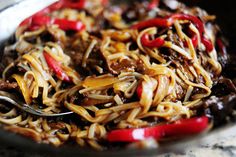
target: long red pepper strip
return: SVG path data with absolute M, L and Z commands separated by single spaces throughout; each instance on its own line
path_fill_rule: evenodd
M 165 27 L 163 28 L 168 27 L 170 27 L 173 23 L 173 21 L 168 20 L 164 18 L 153 18 L 155 19 L 151 19 L 144 21 L 142 21 L 138 23 L 133 25 L 133 26 L 130 27 L 133 29 L 139 29 L 137 30 L 143 29 L 149 27 L 154 27 L 152 26 L 161 27 Z
M 39 16 L 33 16 L 31 22 L 31 27 L 30 27 L 31 29 L 35 27 L 35 28 L 45 25 L 53 24 L 57 24 L 62 30 L 69 30 L 80 31 L 84 29 L 85 29 L 85 25 L 80 21 L 75 21 L 64 19 L 58 19 L 54 18 L 56 19 L 51 18 L 48 16 L 41 15 Z
M 44 51 L 43 54 L 45 59 L 47 63 L 49 68 L 52 69 L 56 76 L 60 79 L 67 82 L 71 82 L 71 80 L 67 74 L 65 73 L 61 67 L 61 63 L 60 63 L 54 59 L 51 55 Z
M 214 47 L 211 41 L 207 39 L 204 37 L 202 37 L 201 40 L 205 47 L 208 52 L 211 52 L 214 48 Z
M 60 29 L 65 30 L 69 30 L 80 31 L 84 29 L 85 29 L 85 25 L 80 21 L 74 21 L 63 19 L 54 19 L 53 24 L 57 24 L 58 25 Z
M 195 16 L 184 14 L 175 14 L 170 17 L 170 18 L 174 19 L 183 20 L 188 20 L 194 23 L 198 29 L 201 37 L 201 41 L 204 45 L 205 46 L 207 51 L 210 52 L 214 49 L 214 47 L 211 41 L 207 39 L 203 36 L 203 34 L 205 31 L 204 26 L 201 20 Z
M 158 140 L 165 138 L 173 137 L 186 136 L 200 133 L 207 129 L 208 125 L 208 118 L 205 116 L 201 116 L 203 117 L 198 117 L 176 121 L 175 123 L 171 124 L 160 125 L 152 127 L 141 128 L 137 129 L 126 129 L 114 130 L 108 133 L 107 136 L 107 140 L 111 142 L 134 142 L 150 138 L 154 138 Z
M 32 18 L 34 18 L 36 16 L 45 15 L 50 13 L 56 10 L 58 10 L 62 8 L 69 7 L 67 8 L 79 9 L 83 9 L 85 6 L 85 0 L 80 0 L 77 2 L 70 1 L 66 0 L 61 0 L 59 1 L 54 3 L 43 9 L 31 16 L 22 21 L 19 26 L 28 25 L 28 26 L 31 25 Z
M 139 29 L 144 29 L 144 28 L 156 26 L 157 27 L 169 27 L 173 25 L 176 19 L 177 20 L 187 20 L 193 22 L 196 26 L 199 31 L 201 38 L 202 43 L 205 45 L 207 51 L 210 52 L 214 49 L 213 45 L 211 41 L 205 38 L 204 39 L 203 33 L 205 32 L 204 27 L 204 26 L 201 20 L 195 16 L 184 14 L 174 14 L 166 18 L 157 18 L 144 21 L 138 23 L 132 26 L 131 27 L 131 28 L 141 30 Z
M 150 0 L 152 1 L 148 4 L 147 8 L 150 10 L 151 10 L 159 6 L 160 0 Z
M 32 21 L 32 17 L 29 17 L 25 19 L 19 24 L 20 28 L 22 26 L 27 26 L 31 25 Z
M 68 0 L 61 0 L 63 1 L 63 5 L 62 6 L 66 8 L 79 9 L 83 9 L 85 6 L 86 0 L 81 0 L 74 2 L 76 1 Z
M 157 38 L 153 40 L 150 40 L 150 39 L 148 34 L 144 34 L 143 36 L 142 34 L 141 41 L 143 45 L 144 46 L 152 48 L 156 48 L 154 47 L 158 48 L 164 45 L 165 42 L 164 39 L 160 38 Z
M 198 17 L 186 14 L 174 14 L 170 16 L 169 19 L 171 22 L 172 20 L 172 25 L 175 21 L 176 20 L 186 20 L 190 21 L 195 24 L 195 25 L 198 29 L 201 36 L 203 35 L 204 30 L 204 26 L 202 22 Z
M 40 26 L 52 24 L 53 23 L 52 19 L 48 16 L 42 15 L 38 15 L 40 16 L 33 16 L 32 19 L 32 25 Z
M 198 45 L 198 38 L 196 34 L 192 36 L 191 39 L 193 46 L 195 49 Z M 185 48 L 186 47 L 188 46 L 188 45 L 186 41 L 184 43 Z
M 143 91 L 142 86 L 142 82 L 141 82 L 136 89 L 136 91 L 138 98 L 141 98 L 142 94 L 142 89 Z
M 49 12 L 48 10 L 50 9 L 46 8 L 44 9 L 43 9 L 39 11 L 31 16 L 22 21 L 19 25 L 19 26 L 23 26 L 24 25 L 28 26 L 32 24 L 32 18 L 36 16 L 44 15 Z
M 220 52 L 224 57 L 227 53 L 226 46 L 225 46 L 220 38 L 217 38 L 216 41 L 217 44 Z

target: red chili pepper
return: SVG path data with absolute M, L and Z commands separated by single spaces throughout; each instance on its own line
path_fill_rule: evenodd
M 198 36 L 196 34 L 192 34 L 191 36 L 191 40 L 194 48 L 196 48 L 198 45 Z M 188 47 L 188 45 L 186 41 L 184 43 L 185 48 L 186 47 Z
M 143 46 L 149 47 L 152 48 L 156 48 L 154 47 L 158 48 L 164 45 L 165 42 L 164 39 L 160 38 L 157 38 L 153 40 L 150 40 L 149 35 L 148 34 L 144 34 L 141 38 L 141 42 Z
M 85 29 L 85 25 L 80 21 L 75 21 L 64 19 L 58 19 L 54 18 L 56 19 L 51 18 L 48 16 L 41 15 L 39 16 L 33 16 L 31 22 L 31 29 L 35 27 L 37 28 L 37 26 L 39 27 L 45 25 L 53 24 L 57 24 L 62 30 L 69 30 L 80 31 L 84 29 Z
M 137 88 L 136 91 L 138 98 L 141 98 L 142 94 L 142 89 L 143 91 L 142 87 L 142 83 L 140 83 Z
M 64 30 L 69 30 L 80 31 L 84 29 L 85 29 L 85 25 L 80 21 L 74 21 L 63 19 L 54 19 L 53 23 L 59 25 L 60 28 Z
M 154 138 L 158 140 L 165 138 L 174 137 L 186 136 L 200 133 L 207 129 L 208 125 L 208 119 L 205 115 L 201 117 L 197 117 L 188 119 L 179 120 L 172 124 L 158 125 L 159 126 L 150 127 L 135 129 L 125 129 L 115 130 L 108 133 L 107 137 L 108 141 L 113 142 L 133 142 L 150 138 Z
M 204 27 L 203 24 L 200 19 L 199 19 L 195 16 L 184 14 L 174 14 L 170 16 L 165 18 L 157 18 L 151 19 L 144 21 L 138 23 L 132 26 L 131 27 L 131 28 L 136 29 L 144 29 L 144 28 L 156 26 L 157 27 L 169 27 L 173 25 L 176 19 L 177 20 L 188 20 L 194 23 L 199 30 L 199 31 L 201 35 L 204 31 Z
M 159 6 L 160 0 L 150 0 L 152 1 L 148 4 L 147 8 L 150 10 L 151 10 Z
M 223 44 L 222 39 L 218 38 L 217 37 L 216 42 L 217 43 L 220 53 L 223 55 L 221 56 L 225 56 L 227 54 L 227 50 L 225 45 Z
M 172 21 L 170 21 L 164 18 L 155 18 L 153 19 L 152 19 L 140 22 L 130 27 L 133 29 L 139 29 L 137 30 L 143 29 L 149 27 L 154 27 L 152 26 L 161 27 L 165 27 L 163 28 L 171 26 L 173 24 Z
M 29 26 L 32 22 L 32 17 L 29 17 L 27 18 L 20 23 L 19 26 Z
M 41 15 L 37 16 L 39 15 L 34 16 L 32 17 L 32 21 L 31 25 L 33 26 L 37 25 L 35 26 L 40 26 L 52 24 L 53 22 L 51 18 L 49 16 Z
M 204 37 L 203 36 L 201 40 L 205 47 L 208 52 L 211 52 L 214 48 L 214 47 L 211 41 L 207 39 Z
M 43 54 L 45 59 L 47 63 L 49 68 L 53 70 L 53 71 L 59 79 L 60 79 L 67 82 L 71 82 L 71 80 L 67 74 L 65 73 L 61 67 L 61 63 L 57 62 L 51 55 L 44 51 Z
M 213 45 L 211 41 L 205 38 L 204 39 L 203 33 L 205 32 L 204 27 L 204 26 L 201 20 L 195 16 L 190 15 L 186 14 L 174 14 L 166 18 L 157 18 L 144 21 L 143 21 L 132 26 L 131 27 L 131 28 L 141 30 L 139 29 L 144 29 L 144 28 L 156 26 L 157 27 L 169 27 L 173 25 L 176 19 L 177 20 L 188 20 L 195 24 L 199 31 L 202 43 L 205 45 L 207 51 L 210 52 L 214 49 Z
M 48 8 L 44 8 L 46 9 L 41 10 L 38 12 L 27 18 L 20 23 L 19 26 L 23 26 L 24 25 L 29 26 L 33 23 L 32 22 L 33 17 L 45 15 L 47 12 L 48 14 Z
M 83 0 L 74 1 L 70 0 L 61 0 L 63 1 L 63 5 L 62 6 L 66 8 L 79 9 L 83 9 L 85 6 L 85 2 L 87 1 Z
M 191 39 L 192 43 L 195 49 L 198 45 L 198 39 L 197 35 L 194 35 Z
M 201 20 L 195 16 L 184 14 L 175 14 L 170 17 L 170 18 L 174 19 L 183 20 L 188 20 L 194 23 L 198 29 L 199 32 L 201 37 L 201 41 L 206 48 L 207 51 L 210 52 L 212 51 L 214 47 L 211 41 L 207 39 L 203 36 L 204 31 L 205 33 L 204 26 Z
M 55 3 L 54 3 L 46 8 L 45 8 L 24 20 L 25 21 L 21 22 L 19 26 L 24 26 L 22 25 L 30 26 L 29 30 L 34 30 L 34 29 L 39 27 L 40 26 L 50 24 L 58 24 L 61 29 L 66 30 L 72 30 L 79 31 L 85 28 L 85 26 L 82 22 L 78 21 L 74 21 L 63 19 L 50 19 L 46 14 L 50 13 L 53 11 L 66 7 L 76 9 L 80 9 L 84 8 L 86 0 L 80 0 L 76 2 L 69 0 L 61 0 Z
M 202 35 L 204 31 L 204 26 L 202 22 L 198 17 L 186 14 L 174 14 L 170 16 L 169 19 L 170 20 L 171 20 L 173 24 L 175 20 L 186 20 L 190 21 L 195 24 L 195 25 L 198 29 L 201 36 L 202 36 Z

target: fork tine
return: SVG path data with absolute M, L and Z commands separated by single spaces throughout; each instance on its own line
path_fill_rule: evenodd
M 8 102 L 22 110 L 26 112 L 37 116 L 48 117 L 52 117 L 63 116 L 68 115 L 74 113 L 72 112 L 55 113 L 49 114 L 44 112 L 40 110 L 35 109 L 28 105 L 24 103 L 19 100 L 13 95 L 9 93 L 4 91 L 0 91 L 0 100 L 2 100 Z

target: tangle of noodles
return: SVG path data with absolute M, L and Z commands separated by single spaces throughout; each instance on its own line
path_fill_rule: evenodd
M 217 32 L 213 32 L 212 36 L 200 31 L 198 26 L 190 20 L 175 20 L 174 24 L 165 28 L 154 26 L 134 30 L 131 26 L 142 21 L 158 17 L 164 18 L 174 14 L 167 7 L 161 4 L 152 10 L 148 10 L 146 3 L 137 3 L 132 9 L 126 6 L 127 8 L 106 6 L 99 1 L 86 0 L 91 4 L 80 9 L 64 8 L 51 12 L 48 16 L 55 18 L 80 21 L 87 27 L 80 31 L 64 30 L 56 24 L 49 24 L 30 29 L 20 25 L 16 32 L 16 40 L 9 53 L 16 56 L 13 61 L 5 65 L 5 69 L 2 73 L 2 80 L 16 82 L 18 87 L 13 91 L 28 104 L 39 108 L 48 113 L 60 113 L 68 110 L 74 112 L 72 116 L 53 118 L 38 117 L 23 112 L 17 108 L 4 104 L 0 104 L 0 121 L 5 129 L 24 135 L 38 142 L 49 143 L 58 146 L 70 140 L 82 146 L 90 146 L 101 151 L 107 147 L 106 135 L 108 131 L 125 128 L 138 128 L 151 126 L 155 124 L 172 122 L 176 120 L 196 116 L 196 106 L 201 106 L 202 101 L 211 95 L 214 81 L 221 76 L 221 64 L 219 63 L 215 46 L 210 53 L 201 41 L 202 35 L 214 45 Z M 209 15 L 202 10 L 195 11 L 191 8 L 181 5 L 175 12 L 189 14 L 200 18 L 205 28 L 207 23 L 215 27 L 209 19 Z M 161 47 L 152 47 L 144 45 L 142 39 L 145 34 L 149 35 L 150 40 L 154 40 L 157 36 L 165 41 Z M 196 34 L 197 42 L 193 43 L 192 34 Z M 135 15 L 130 18 L 127 12 L 131 10 Z M 142 89 L 140 95 L 136 92 L 140 85 Z M 146 10 L 140 15 L 139 6 Z

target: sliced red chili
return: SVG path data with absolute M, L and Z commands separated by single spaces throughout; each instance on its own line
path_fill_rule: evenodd
M 52 19 L 48 16 L 40 15 L 39 16 L 37 15 L 32 17 L 32 21 L 31 25 L 36 26 L 34 25 L 39 26 L 48 25 L 53 23 Z
M 81 30 L 85 29 L 85 25 L 80 21 L 75 21 L 64 19 L 60 19 L 54 18 L 56 19 L 51 18 L 48 16 L 46 16 L 42 15 L 44 16 L 39 15 L 41 16 L 36 15 L 38 16 L 33 16 L 31 20 L 31 27 L 29 28 L 33 29 L 31 28 L 36 28 L 42 26 L 52 24 L 56 24 L 60 27 L 59 28 L 66 31 L 67 30 L 81 31 Z
M 29 17 L 27 18 L 20 23 L 19 26 L 27 26 L 31 25 L 32 21 L 32 17 Z
M 54 19 L 53 23 L 59 25 L 60 28 L 64 30 L 69 30 L 80 31 L 84 29 L 85 29 L 85 25 L 80 21 L 74 21 L 63 19 Z
M 201 36 L 202 36 L 202 35 L 204 31 L 204 26 L 202 22 L 198 17 L 186 14 L 174 14 L 170 16 L 169 19 L 171 22 L 172 20 L 172 24 L 173 24 L 175 20 L 187 20 L 192 22 L 198 29 Z
M 186 20 L 190 21 L 195 24 L 195 25 L 199 31 L 202 43 L 203 43 L 206 48 L 207 51 L 210 52 L 212 51 L 214 47 L 211 41 L 207 39 L 203 36 L 204 31 L 205 32 L 203 23 L 202 22 L 198 17 L 186 14 L 174 14 L 170 16 L 165 18 L 157 18 L 144 21 L 143 21 L 132 26 L 131 27 L 131 28 L 141 30 L 139 29 L 144 29 L 144 28 L 156 26 L 157 27 L 168 27 L 174 24 L 175 20 Z M 195 39 L 197 38 L 193 36 L 194 37 L 192 41 L 194 41 L 193 44 L 195 45 L 197 43 Z
M 204 37 L 203 36 L 201 40 L 205 47 L 208 52 L 211 52 L 214 48 L 214 47 L 211 41 L 207 39 Z
M 217 38 L 216 40 L 217 46 L 218 44 L 219 52 L 223 55 L 221 56 L 225 56 L 227 53 L 227 51 L 226 46 L 225 46 L 220 38 Z
M 108 133 L 107 137 L 108 141 L 113 142 L 133 142 L 150 138 L 154 138 L 157 140 L 164 139 L 162 138 L 176 137 L 192 135 L 200 133 L 207 129 L 208 125 L 208 118 L 205 116 L 201 116 L 203 117 L 198 117 L 176 121 L 175 123 L 170 124 L 160 125 L 152 127 L 141 128 L 137 129 L 126 129 L 114 130 Z
M 150 38 L 148 34 L 144 34 L 141 38 L 141 41 L 142 45 L 147 47 L 154 48 L 158 48 L 164 45 L 165 42 L 164 39 L 160 38 L 157 38 L 153 40 L 150 40 Z
M 86 0 L 79 0 L 75 1 L 69 0 L 62 0 L 63 2 L 63 7 L 65 7 L 75 9 L 82 9 L 86 6 L 85 5 Z
M 149 27 L 154 27 L 152 26 L 161 27 L 168 27 L 172 25 L 172 22 L 164 18 L 156 18 L 152 19 L 140 22 L 130 27 L 133 29 L 139 29 L 137 30 L 143 29 Z
M 191 37 L 191 41 L 193 45 L 193 46 L 195 49 L 198 45 L 198 38 L 196 34 Z M 185 48 L 186 47 L 188 47 L 188 45 L 186 41 L 184 43 Z
M 21 26 L 25 25 L 31 27 L 28 29 L 33 30 L 43 25 L 54 24 L 58 24 L 61 29 L 66 30 L 72 30 L 79 31 L 85 28 L 85 25 L 80 21 L 75 21 L 63 19 L 53 19 L 46 15 L 47 14 L 59 9 L 67 7 L 70 8 L 76 9 L 80 9 L 84 8 L 86 0 L 80 0 L 76 2 L 75 2 L 71 0 L 61 0 L 55 3 L 54 3 L 46 8 L 45 8 L 31 16 L 31 17 L 26 18 L 23 22 L 21 22 L 19 26 Z
M 62 80 L 67 82 L 71 82 L 71 79 L 69 77 L 64 71 L 61 66 L 61 63 L 60 63 L 53 58 L 50 54 L 44 51 L 43 54 L 45 59 L 47 63 L 49 68 L 53 71 L 58 78 Z
M 142 83 L 140 83 L 137 88 L 136 91 L 138 98 L 141 98 L 142 94 L 142 89 L 143 91 L 142 87 Z

